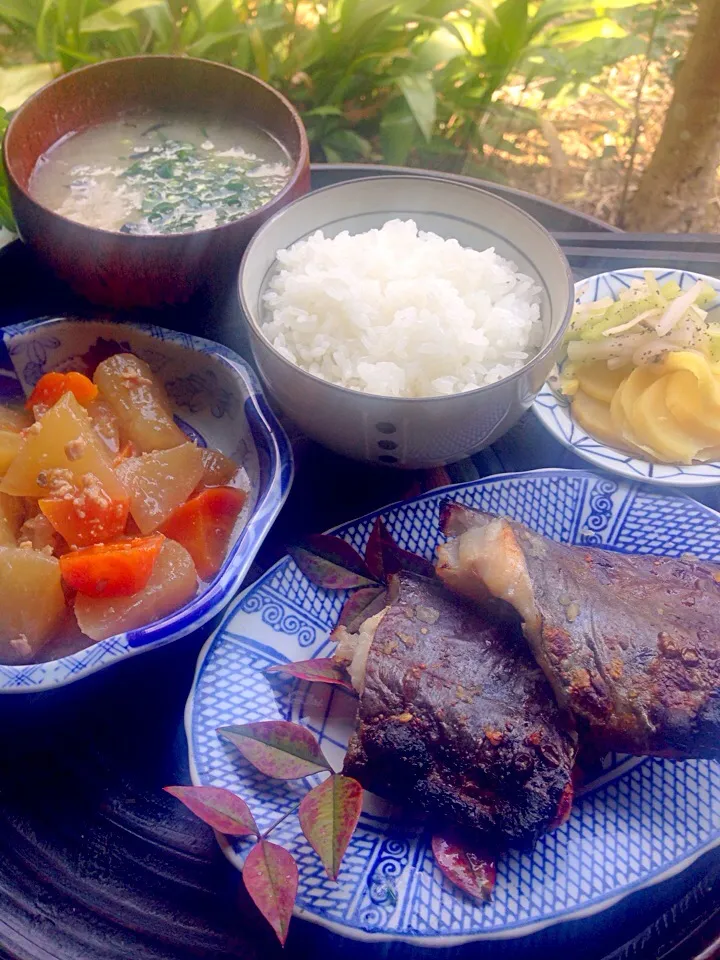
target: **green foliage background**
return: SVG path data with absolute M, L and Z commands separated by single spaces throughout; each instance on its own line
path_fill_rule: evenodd
M 688 5 L 670 0 L 340 0 L 76 0 L 0 0 L 0 105 L 11 112 L 29 95 L 58 73 L 107 58 L 143 53 L 174 53 L 217 60 L 251 72 L 281 89 L 299 108 L 308 130 L 314 160 L 408 163 L 479 175 L 486 174 L 482 155 L 485 143 L 512 152 L 517 148 L 503 137 L 510 123 L 533 127 L 538 121 L 534 112 L 509 105 L 497 96 L 510 77 L 541 84 L 545 98 L 567 98 L 600 75 L 605 67 L 645 50 L 643 17 L 654 16 L 661 28 Z

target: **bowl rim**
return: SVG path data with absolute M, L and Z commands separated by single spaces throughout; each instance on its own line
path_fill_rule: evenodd
M 247 321 L 253 336 L 288 368 L 298 372 L 301 376 L 317 384 L 321 384 L 343 395 L 407 404 L 434 402 L 449 402 L 478 395 L 499 385 L 510 383 L 520 378 L 555 352 L 560 345 L 571 316 L 574 304 L 574 281 L 570 265 L 561 247 L 552 235 L 539 221 L 517 205 L 481 187 L 437 176 L 398 174 L 385 177 L 364 177 L 332 184 L 298 198 L 278 211 L 258 228 L 245 250 L 239 267 L 237 287 L 241 309 Z M 458 189 L 479 193 L 518 213 L 542 232 L 553 248 L 564 268 L 567 288 L 567 304 L 564 316 L 555 334 L 544 344 L 540 350 L 516 371 L 492 383 L 482 385 L 460 393 L 414 397 L 400 397 L 357 390 L 331 382 L 305 370 L 282 355 L 265 336 L 260 327 L 255 309 L 250 309 L 244 290 L 243 281 L 248 262 L 264 232 L 289 211 L 300 204 L 314 202 L 315 198 L 328 193 L 370 183 L 386 183 L 390 181 L 409 181 L 416 184 L 439 183 Z
M 280 91 L 251 73 L 225 64 L 199 57 L 190 57 L 167 54 L 142 54 L 133 56 L 115 58 L 85 65 L 59 75 L 48 82 L 23 102 L 13 115 L 8 125 L 2 144 L 2 162 L 12 188 L 16 190 L 31 204 L 64 224 L 124 243 L 140 238 L 151 242 L 187 239 L 193 237 L 206 237 L 244 224 L 268 207 L 282 202 L 285 197 L 293 191 L 310 162 L 310 152 L 306 129 L 296 108 Z M 291 157 L 285 144 L 281 144 L 287 152 L 292 164 L 291 176 L 280 191 L 259 207 L 235 220 L 198 230 L 177 231 L 166 234 L 127 234 L 101 227 L 87 225 L 64 215 L 42 203 L 25 187 L 21 184 L 12 168 L 11 154 L 14 131 L 23 112 L 45 96 L 49 88 L 61 85 L 80 75 L 94 71 L 102 71 L 118 64 L 145 62 L 151 61 L 199 63 L 224 72 L 228 75 L 239 75 L 253 82 L 273 95 L 289 115 L 298 133 L 300 149 L 296 158 Z M 47 150 L 51 149 L 73 132 L 55 140 Z M 250 122 L 267 133 L 264 127 L 249 117 Z M 36 158 L 34 169 L 41 155 Z
M 203 592 L 198 592 L 178 610 L 135 630 L 121 632 L 53 660 L 23 664 L 0 664 L 0 696 L 42 692 L 67 685 L 122 661 L 178 640 L 196 630 L 225 608 L 233 599 L 290 491 L 294 475 L 294 457 L 288 437 L 268 404 L 259 381 L 248 363 L 232 350 L 212 340 L 160 327 L 150 322 L 122 322 L 100 315 L 87 318 L 68 316 L 35 319 L 0 327 L 0 347 L 10 338 L 42 330 L 50 330 L 60 324 L 82 325 L 97 324 L 116 327 L 119 332 L 130 328 L 159 343 L 168 342 L 188 353 L 202 352 L 208 356 L 228 362 L 238 380 L 242 381 L 250 409 L 249 426 L 262 431 L 268 446 L 267 481 L 235 543 L 227 555 L 219 572 Z M 92 656 L 88 651 L 110 650 L 122 639 L 127 645 L 107 660 Z M 52 673 L 63 662 L 69 667 L 68 675 L 58 678 Z M 24 678 L 38 670 L 44 675 L 40 681 L 25 682 Z M 88 657 L 87 664 L 78 665 L 78 658 Z

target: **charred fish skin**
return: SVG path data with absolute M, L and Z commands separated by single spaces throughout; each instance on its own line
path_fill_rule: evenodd
M 433 824 L 451 823 L 474 837 L 497 842 L 529 843 L 554 824 L 559 810 L 567 807 L 576 742 L 559 710 L 547 681 L 528 653 L 518 631 L 489 622 L 472 604 L 455 597 L 436 582 L 402 573 L 396 580 L 397 594 L 377 626 L 368 656 L 356 727 L 345 758 L 344 773 L 357 778 L 366 789 L 428 817 Z
M 512 607 L 522 620 L 523 630 L 536 659 L 550 681 L 560 704 L 573 712 L 583 741 L 595 750 L 679 758 L 695 757 L 720 758 L 720 566 L 692 559 L 624 554 L 596 547 L 561 544 L 541 536 L 520 523 L 491 516 L 451 502 L 442 509 L 442 530 L 453 539 L 438 548 L 436 569 L 439 577 L 452 589 L 485 607 L 489 595 L 506 610 Z

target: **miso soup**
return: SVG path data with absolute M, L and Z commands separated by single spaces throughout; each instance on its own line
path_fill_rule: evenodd
M 287 184 L 291 173 L 291 160 L 282 146 L 262 129 L 246 122 L 221 121 L 195 116 L 144 112 L 109 121 L 65 137 L 41 156 L 32 174 L 28 188 L 36 200 L 60 214 L 85 225 L 132 234 L 163 234 L 206 229 L 236 220 L 266 204 Z

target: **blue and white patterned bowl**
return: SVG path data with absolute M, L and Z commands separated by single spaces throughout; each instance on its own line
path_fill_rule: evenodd
M 222 724 L 281 718 L 302 722 L 318 736 L 327 757 L 339 769 L 354 719 L 356 700 L 340 689 L 268 676 L 262 671 L 274 664 L 329 655 L 334 646 L 328 638 L 346 595 L 313 586 L 288 557 L 277 564 L 238 598 L 201 654 L 185 715 L 193 783 L 226 787 L 241 795 L 249 804 L 262 830 L 289 813 L 271 836 L 293 852 L 301 869 L 296 914 L 350 937 L 365 940 L 405 940 L 421 946 L 446 946 L 471 940 L 524 936 L 553 924 L 598 913 L 634 891 L 672 877 L 720 841 L 720 763 L 701 760 L 682 762 L 610 757 L 601 778 L 587 785 L 575 802 L 569 823 L 541 840 L 531 852 L 510 851 L 500 859 L 493 902 L 478 906 L 445 880 L 433 861 L 428 836 L 421 825 L 410 826 L 379 800 L 367 794 L 363 815 L 348 849 L 337 883 L 331 882 L 300 831 L 295 808 L 314 778 L 298 782 L 273 781 L 253 769 L 215 731 Z M 441 501 L 450 495 L 467 505 L 518 519 L 561 542 L 604 545 L 626 553 L 692 554 L 720 561 L 720 516 L 697 502 L 579 471 L 545 470 L 522 474 L 508 474 L 445 488 L 380 511 L 400 546 L 431 558 L 440 539 L 438 517 Z M 378 513 L 341 526 L 335 532 L 362 549 Z M 242 840 L 222 837 L 223 850 L 238 868 L 249 846 Z
M 60 319 L 5 326 L 0 344 L 0 403 L 23 397 L 44 373 L 53 370 L 83 369 L 89 358 L 101 359 L 120 348 L 143 358 L 166 388 L 178 412 L 180 425 L 197 443 L 218 449 L 235 460 L 248 472 L 252 488 L 246 525 L 240 530 L 216 578 L 181 609 L 149 626 L 112 637 L 54 661 L 20 666 L 0 665 L 0 693 L 32 693 L 67 684 L 124 659 L 187 635 L 218 613 L 237 591 L 289 491 L 293 473 L 292 452 L 284 432 L 267 405 L 258 382 L 246 362 L 220 344 L 150 325 Z
M 635 480 L 681 487 L 700 487 L 720 483 L 720 462 L 685 465 L 662 464 L 639 458 L 605 444 L 583 430 L 572 417 L 570 401 L 556 392 L 546 383 L 535 401 L 533 409 L 538 418 L 554 437 L 579 456 L 608 471 Z M 578 304 L 608 296 L 615 298 L 636 279 L 644 280 L 643 273 L 649 269 L 660 282 L 675 280 L 682 289 L 688 289 L 699 279 L 709 283 L 718 295 L 710 310 L 720 307 L 720 280 L 710 276 L 665 268 L 635 268 L 596 275 L 575 284 L 575 298 Z

